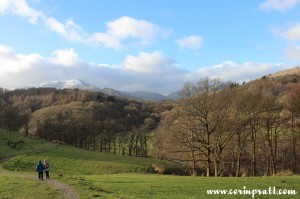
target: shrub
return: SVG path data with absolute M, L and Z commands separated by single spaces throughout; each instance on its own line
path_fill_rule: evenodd
M 293 171 L 289 170 L 282 170 L 273 175 L 278 176 L 293 176 L 293 174 L 294 176 Z

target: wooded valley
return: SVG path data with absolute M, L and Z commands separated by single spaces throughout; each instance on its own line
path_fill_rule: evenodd
M 16 131 L 27 136 L 35 136 L 56 142 L 66 143 L 83 149 L 115 154 L 142 157 L 153 157 L 178 163 L 182 168 L 181 174 L 211 176 L 246 176 L 285 175 L 296 174 L 300 172 L 300 77 L 296 75 L 289 75 L 274 77 L 269 75 L 250 82 L 241 84 L 230 82 L 223 83 L 218 79 L 205 78 L 195 83 L 186 83 L 182 90 L 182 98 L 175 101 L 169 100 L 158 102 L 137 101 L 90 91 L 47 88 L 16 89 L 12 91 L 0 89 L 0 128 Z

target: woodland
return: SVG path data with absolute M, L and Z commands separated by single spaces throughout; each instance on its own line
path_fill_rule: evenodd
M 58 142 L 89 150 L 128 156 L 149 157 L 171 161 L 179 165 L 182 170 L 176 174 L 208 176 L 263 176 L 300 174 L 300 76 L 294 74 L 275 77 L 269 75 L 246 83 L 223 82 L 219 79 L 204 78 L 195 83 L 187 83 L 183 86 L 180 100 L 166 100 L 158 102 L 131 100 L 115 96 L 111 96 L 98 92 L 94 92 L 75 89 L 36 88 L 9 90 L 0 88 L 0 128 L 16 132 L 28 136 L 43 138 L 54 142 Z

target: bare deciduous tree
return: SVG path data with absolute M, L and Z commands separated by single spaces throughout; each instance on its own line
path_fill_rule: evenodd
M 228 127 L 230 121 L 228 120 L 231 109 L 231 97 L 228 92 L 223 92 L 221 83 L 219 79 L 213 79 L 205 78 L 196 83 L 197 84 L 187 83 L 184 88 L 182 95 L 183 99 L 179 102 L 178 109 L 178 116 L 173 125 L 172 130 L 174 131 L 174 135 L 185 148 L 187 153 L 189 151 L 191 159 L 193 163 L 193 169 L 195 169 L 195 162 L 205 160 L 206 176 L 210 176 L 214 173 L 215 177 L 220 174 L 220 164 L 224 148 L 230 139 L 232 134 Z M 210 169 L 214 168 L 214 172 Z

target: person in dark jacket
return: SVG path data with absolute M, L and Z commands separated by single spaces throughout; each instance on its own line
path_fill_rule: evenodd
M 36 170 L 38 173 L 38 178 L 42 180 L 43 180 L 43 173 L 44 169 L 45 169 L 43 164 L 41 160 L 39 160 L 36 166 Z

